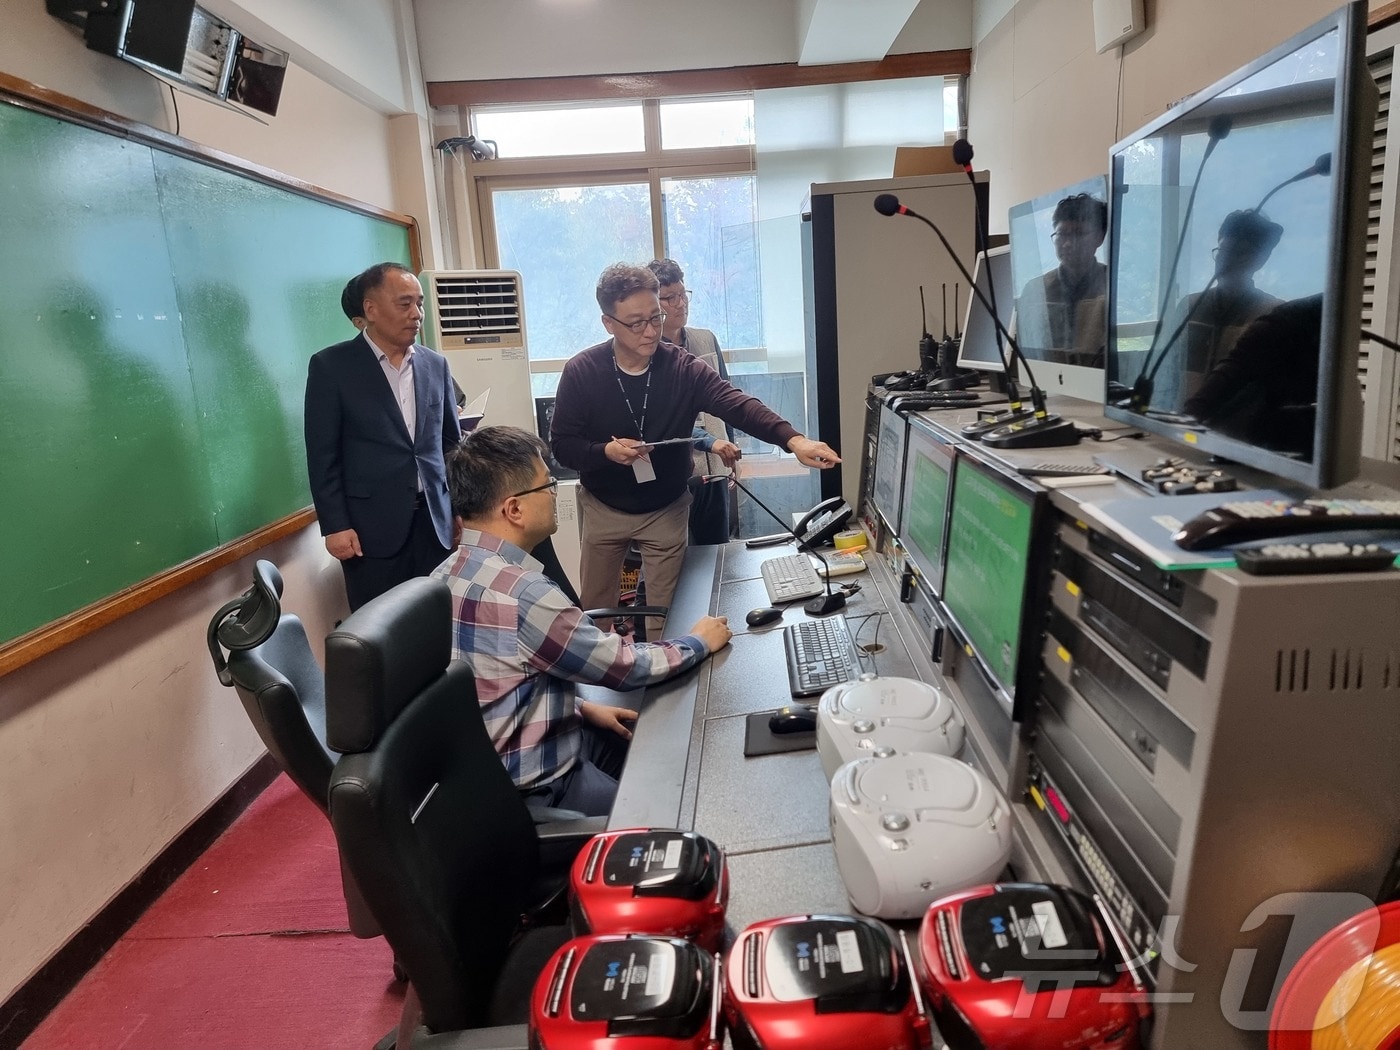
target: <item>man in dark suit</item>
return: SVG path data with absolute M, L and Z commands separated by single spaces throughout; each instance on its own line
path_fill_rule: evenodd
M 460 435 L 451 377 L 445 357 L 416 342 L 423 317 L 423 293 L 417 278 L 403 266 L 388 261 L 369 268 L 348 284 L 346 300 L 359 300 L 362 331 L 357 338 L 322 349 L 309 362 L 305 401 L 305 439 L 310 488 L 327 550 L 342 563 L 350 609 L 357 608 L 406 579 L 427 574 L 446 558 L 454 538 L 445 472 L 445 454 L 457 445 Z

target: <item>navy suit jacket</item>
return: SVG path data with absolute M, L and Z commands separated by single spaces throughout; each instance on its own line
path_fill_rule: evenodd
M 366 557 L 390 557 L 399 551 L 408 537 L 416 500 L 418 476 L 423 479 L 423 494 L 442 547 L 452 547 L 452 518 L 446 480 L 445 456 L 461 439 L 450 373 L 446 358 L 425 346 L 414 346 L 415 436 L 412 440 L 372 347 L 362 335 L 319 351 L 309 361 L 305 400 L 305 440 L 310 487 L 322 535 L 354 528 Z

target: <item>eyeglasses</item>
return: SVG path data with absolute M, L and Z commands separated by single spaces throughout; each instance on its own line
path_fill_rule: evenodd
M 604 314 L 604 316 L 627 328 L 635 334 L 640 334 L 649 326 L 660 332 L 667 315 L 664 311 L 647 318 L 634 322 L 625 322 L 613 315 Z
M 557 495 L 559 480 L 552 475 L 547 482 L 541 485 L 514 494 L 509 498 L 517 498 L 534 493 L 548 490 L 553 495 Z
M 660 297 L 660 302 L 668 306 L 684 305 L 691 300 L 693 293 L 688 290 L 684 290 Z

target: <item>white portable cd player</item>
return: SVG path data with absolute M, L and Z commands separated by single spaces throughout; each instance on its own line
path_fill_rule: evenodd
M 838 766 L 886 748 L 896 753 L 919 752 L 957 757 L 963 746 L 965 722 L 949 695 L 929 683 L 904 677 L 867 677 L 833 686 L 822 695 L 818 707 L 817 748 L 824 773 L 830 781 Z
M 839 767 L 830 787 L 830 824 L 838 871 L 854 909 L 886 920 L 919 918 L 932 901 L 957 891 L 997 879 L 1009 859 L 1013 837 L 1010 805 L 985 775 L 957 759 L 941 755 L 910 753 L 858 759 Z

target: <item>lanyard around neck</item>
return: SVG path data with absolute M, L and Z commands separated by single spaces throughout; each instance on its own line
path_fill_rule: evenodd
M 644 429 L 649 397 L 651 378 L 651 368 L 649 362 L 646 377 L 640 420 L 634 410 L 629 396 L 621 378 L 622 372 L 614 354 L 612 361 L 614 368 L 615 378 L 623 397 L 628 412 L 637 431 L 638 440 L 645 440 Z

